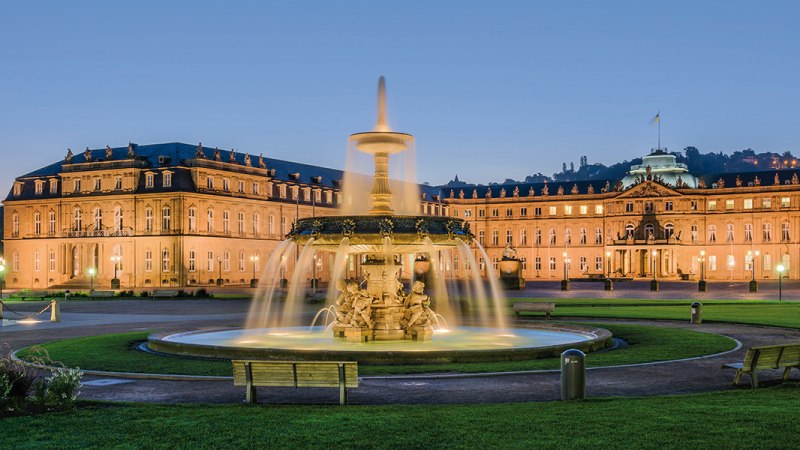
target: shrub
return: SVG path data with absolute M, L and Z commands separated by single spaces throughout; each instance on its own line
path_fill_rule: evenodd
M 0 376 L 0 404 L 4 403 L 6 399 L 10 393 L 11 389 L 11 385 L 10 381 L 5 373 L 1 373 Z
M 42 409 L 46 407 L 47 399 L 47 389 L 48 385 L 46 380 L 40 379 L 34 383 L 33 388 L 34 396 L 34 400 L 37 406 Z
M 142 297 L 149 297 L 149 295 L 148 291 L 145 290 L 145 291 L 140 292 L 139 296 Z
M 56 368 L 53 372 L 51 376 L 46 378 L 46 400 L 48 405 L 61 409 L 67 409 L 73 406 L 79 392 L 83 372 L 78 368 Z
M 16 409 L 20 409 L 30 390 L 37 377 L 35 370 L 19 363 L 11 358 L 10 349 L 6 343 L 0 351 L 0 355 L 4 355 L 0 359 L 0 376 L 5 376 L 10 384 L 10 389 L 8 395 Z
M 199 288 L 195 293 L 195 297 L 200 298 L 210 298 L 213 296 L 204 288 Z

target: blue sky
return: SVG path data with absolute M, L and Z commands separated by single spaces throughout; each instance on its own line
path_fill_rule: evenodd
M 182 141 L 340 168 L 344 165 L 347 135 L 372 128 L 375 118 L 375 92 L 378 75 L 387 76 L 390 121 L 395 129 L 416 135 L 419 180 L 442 184 L 457 174 L 464 180 L 483 183 L 559 171 L 562 163 L 587 155 L 590 162 L 611 163 L 640 156 L 656 145 L 656 130 L 649 120 L 661 109 L 664 145 L 675 151 L 694 144 L 702 151 L 732 151 L 750 147 L 759 151 L 799 151 L 800 133 L 797 111 L 800 104 L 799 2 L 622 2 L 353 2 L 181 2 L 177 1 L 95 2 L 29 2 L 0 2 L 0 153 L 7 163 L 0 165 L 0 189 L 7 193 L 12 178 L 62 158 L 67 149 Z

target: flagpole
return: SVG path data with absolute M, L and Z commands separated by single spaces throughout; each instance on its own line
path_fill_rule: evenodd
M 660 144 L 661 131 L 660 118 L 660 110 L 659 110 L 657 115 L 658 119 L 658 146 L 657 150 L 661 151 Z

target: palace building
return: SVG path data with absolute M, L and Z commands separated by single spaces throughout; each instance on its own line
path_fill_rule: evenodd
M 31 289 L 85 287 L 92 283 L 105 288 L 116 279 L 121 289 L 249 284 L 298 218 L 334 214 L 341 203 L 343 171 L 183 143 L 171 143 L 88 150 L 17 178 L 4 204 L 5 279 L 7 287 Z M 795 170 L 722 174 L 692 174 L 669 153 L 656 149 L 622 180 L 506 184 L 485 186 L 442 187 L 420 186 L 420 207 L 423 214 L 452 216 L 466 220 L 490 260 L 486 260 L 474 244 L 475 260 L 484 274 L 497 265 L 507 245 L 516 248 L 525 280 L 603 276 L 690 279 L 728 280 L 775 279 L 777 264 L 783 264 L 786 278 L 800 278 L 800 184 Z M 438 259 L 446 276 L 465 278 L 471 268 L 455 254 Z M 331 261 L 319 257 L 306 277 L 326 280 Z M 349 263 L 348 275 L 357 276 L 359 260 Z

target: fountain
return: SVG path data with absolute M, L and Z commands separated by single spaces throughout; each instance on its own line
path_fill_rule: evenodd
M 349 140 L 354 149 L 373 157 L 374 171 L 367 200 L 370 208 L 366 214 L 300 218 L 271 257 L 260 279 L 262 288 L 254 299 L 245 329 L 196 332 L 151 337 L 148 344 L 154 350 L 203 356 L 310 359 L 345 359 L 376 363 L 413 363 L 459 361 L 524 359 L 553 355 L 567 346 L 577 346 L 587 350 L 603 347 L 611 340 L 606 330 L 564 325 L 509 329 L 505 315 L 506 307 L 498 277 L 489 263 L 485 267 L 489 293 L 472 249 L 473 237 L 468 223 L 458 218 L 420 215 L 396 214 L 389 169 L 390 156 L 406 151 L 414 142 L 413 136 L 391 130 L 387 123 L 385 81 L 381 76 L 378 89 L 378 120 L 373 130 L 351 135 Z M 317 253 L 335 254 L 325 306 L 318 312 L 311 326 L 294 326 L 304 295 L 305 284 L 301 278 Z M 459 315 L 453 312 L 441 267 L 453 255 L 458 255 L 472 270 L 466 293 L 479 326 L 458 326 Z M 433 272 L 423 279 L 432 281 L 432 296 L 427 294 L 425 282 L 412 278 L 407 292 L 401 278 L 404 257 L 412 265 L 416 262 Z M 352 256 L 361 257 L 363 280 L 343 278 L 347 261 Z M 292 261 L 294 266 L 281 313 L 277 315 L 275 298 Z M 491 261 L 482 247 L 474 243 L 484 262 Z M 412 267 L 409 273 L 422 274 Z

